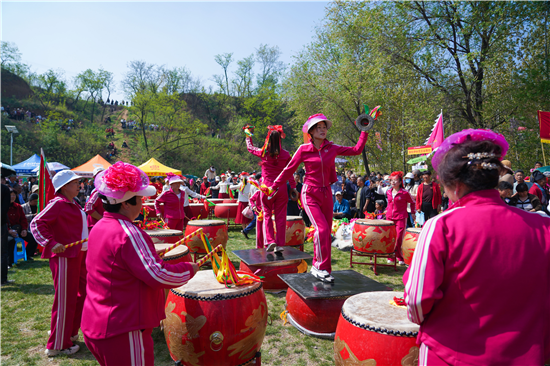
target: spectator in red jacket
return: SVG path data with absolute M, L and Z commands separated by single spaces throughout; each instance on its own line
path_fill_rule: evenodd
M 416 207 L 417 211 L 422 211 L 425 216 L 425 220 L 435 217 L 441 209 L 442 197 L 441 191 L 438 184 L 434 182 L 431 182 L 431 172 L 428 170 L 422 172 L 422 180 L 423 182 L 419 185 L 416 196 Z
M 542 209 L 547 213 L 547 208 L 549 201 L 549 195 L 546 177 L 538 170 L 534 171 L 531 177 L 533 184 L 529 190 L 529 193 L 538 197 L 542 205 Z
M 23 239 L 27 237 L 28 222 L 21 206 L 16 200 L 17 196 L 16 192 L 12 191 L 10 193 L 10 206 L 7 213 L 8 217 L 8 240 L 9 262 L 9 267 L 14 263 L 14 259 L 15 239 L 20 236 Z

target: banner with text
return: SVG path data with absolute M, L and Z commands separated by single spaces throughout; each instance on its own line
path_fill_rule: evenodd
M 540 130 L 540 134 L 541 142 L 546 143 L 550 143 L 550 112 L 546 112 L 538 110 L 538 115 Z
M 427 145 L 423 146 L 411 147 L 408 148 L 408 155 L 415 155 L 430 154 L 432 151 L 432 147 Z

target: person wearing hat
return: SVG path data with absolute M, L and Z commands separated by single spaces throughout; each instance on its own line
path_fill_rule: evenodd
M 213 190 L 217 191 L 217 198 L 222 199 L 226 199 L 230 198 L 229 193 L 229 187 L 232 183 L 230 175 L 223 174 L 219 177 L 219 181 L 217 176 L 216 179 L 217 184 L 212 186 L 211 185 L 211 190 Z
M 210 168 L 205 171 L 204 176 L 206 176 L 208 181 L 211 185 L 215 183 L 216 175 L 216 170 L 214 166 L 210 166 Z
M 202 178 L 202 182 L 201 184 L 199 193 L 202 195 L 205 195 L 207 191 L 210 186 L 210 182 L 208 180 L 207 176 L 205 176 Z
M 514 171 L 513 173 L 511 162 L 508 160 L 502 160 L 501 164 L 502 162 L 503 169 L 501 169 L 501 175 L 499 181 L 505 181 L 513 185 L 514 181 Z
M 416 340 L 419 345 L 419 365 L 542 365 L 550 358 L 550 319 L 548 315 L 550 306 L 550 218 L 520 210 L 506 205 L 500 197 L 498 190 L 500 161 L 508 152 L 508 143 L 502 135 L 489 130 L 469 129 L 454 134 L 446 138 L 433 155 L 431 162 L 452 204 L 445 212 L 427 221 L 420 234 L 411 264 L 403 277 L 408 319 L 421 326 Z
M 90 232 L 93 227 L 103 216 L 104 211 L 102 202 L 99 198 L 99 193 L 95 187 L 85 205 L 85 211 L 87 214 L 87 221 L 88 229 Z M 99 172 L 106 170 L 102 167 L 96 167 L 93 171 L 93 178 L 95 178 Z
M 217 199 L 218 197 L 219 190 L 215 187 L 219 184 L 220 180 L 220 176 L 216 176 L 213 183 L 210 184 L 212 198 Z
M 547 206 L 548 207 L 550 194 L 548 188 L 547 179 L 541 171 L 535 170 L 531 176 L 531 181 L 532 179 L 533 184 L 529 190 L 529 193 L 534 195 L 538 197 L 542 205 L 543 211 L 549 214 Z
M 333 217 L 337 219 L 341 219 L 345 218 L 350 219 L 351 217 L 351 213 L 349 204 L 348 200 L 344 199 L 343 196 L 343 192 L 339 191 L 335 193 L 336 201 L 333 206 Z
M 142 197 L 152 196 L 157 189 L 150 185 L 147 175 L 137 167 L 122 162 L 118 162 L 95 177 L 95 185 L 105 209 L 104 217 L 96 224 L 89 237 L 90 247 L 87 260 L 89 264 L 87 295 L 82 325 L 85 343 L 99 363 L 106 366 L 119 365 L 154 365 L 154 355 L 152 331 L 165 317 L 164 307 L 165 299 L 163 290 L 182 286 L 194 276 L 198 269 L 196 263 L 183 263 L 173 264 L 163 261 L 157 254 L 151 238 L 141 229 L 132 223 L 142 210 Z
M 316 114 L 309 117 L 301 130 L 308 133 L 311 138 L 310 142 L 299 147 L 290 162 L 273 183 L 272 189 L 276 189 L 290 179 L 300 164 L 304 163 L 306 173 L 301 195 L 301 202 L 307 214 L 315 228 L 314 245 L 314 258 L 312 264 L 311 274 L 325 282 L 333 282 L 335 278 L 331 274 L 331 244 L 332 212 L 333 204 L 331 186 L 336 180 L 335 158 L 339 155 L 349 156 L 361 154 L 369 135 L 366 131 L 361 132 L 358 142 L 354 147 L 347 147 L 337 145 L 327 139 L 327 132 L 333 124 L 324 114 Z
M 282 148 L 281 139 L 286 138 L 282 125 L 269 125 L 266 139 L 262 148 L 255 147 L 250 136 L 246 136 L 247 151 L 261 159 L 263 185 L 270 186 L 291 160 L 290 152 Z M 264 219 L 262 223 L 263 236 L 267 251 L 275 251 L 278 253 L 282 251 L 286 243 L 286 216 L 288 197 L 288 192 L 285 186 L 285 189 L 281 189 L 273 196 L 269 198 L 263 193 L 259 194 L 262 204 L 262 210 Z M 291 192 L 291 198 L 297 201 L 298 195 L 295 182 L 290 175 L 282 184 L 290 183 Z M 275 223 L 275 228 L 270 218 L 274 215 Z M 255 128 L 250 128 L 252 134 Z
M 241 232 L 242 234 L 244 230 L 252 220 L 251 218 L 248 218 L 242 214 L 242 211 L 249 206 L 249 196 L 251 185 L 248 179 L 248 173 L 243 172 L 238 176 L 241 180 L 240 182 L 229 187 L 232 190 L 238 190 L 238 203 L 237 214 L 235 220 L 235 224 L 241 224 L 242 228 Z
M 188 221 L 193 218 L 193 214 L 190 207 L 189 197 L 204 199 L 207 197 L 194 191 L 188 187 L 185 176 L 183 177 L 184 183 L 180 187 L 180 192 L 183 192 L 184 198 L 184 213 L 185 215 L 183 225 L 183 231 L 185 231 Z
M 172 173 L 167 173 L 167 182 L 169 183 L 170 189 L 159 195 L 155 201 L 155 212 L 163 219 L 170 229 L 183 231 L 191 215 L 189 207 L 186 214 L 185 205 L 185 201 L 188 194 L 190 194 L 194 197 L 206 198 L 205 196 L 199 195 L 192 191 L 187 187 L 182 187 L 183 182 L 183 178 Z
M 425 219 L 426 221 L 431 218 L 435 217 L 439 212 L 441 208 L 442 196 L 439 184 L 431 181 L 431 173 L 428 169 L 422 172 L 422 180 L 423 182 L 419 185 L 415 201 L 416 201 L 416 210 L 424 212 Z
M 88 230 L 86 220 L 86 215 L 75 200 L 79 192 L 79 181 L 80 177 L 70 170 L 64 170 L 57 173 L 52 180 L 55 191 L 55 196 L 30 224 L 31 231 L 38 244 L 43 247 L 42 258 L 49 259 L 55 293 L 51 316 L 51 325 L 47 344 L 46 355 L 53 356 L 60 354 L 75 354 L 79 349 L 79 345 L 73 344 L 78 338 L 78 331 L 80 327 L 82 308 L 85 296 L 85 278 L 82 274 L 85 263 L 83 259 L 88 246 L 87 242 L 65 249 L 65 245 L 88 238 Z

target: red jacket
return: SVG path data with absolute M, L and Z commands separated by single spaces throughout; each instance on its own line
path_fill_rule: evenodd
M 508 206 L 502 201 L 496 189 L 470 192 L 443 213 L 427 221 L 420 234 L 412 262 L 403 278 L 409 319 L 421 326 L 417 341 L 424 343 L 442 359 L 452 365 L 543 365 L 550 355 L 550 218 Z
M 155 207 L 156 213 L 162 215 L 160 216 L 164 218 L 177 219 L 185 219 L 184 207 L 185 197 L 185 192 L 180 190 L 180 198 L 171 190 L 165 191 L 159 195 L 155 201 Z M 162 207 L 161 203 L 165 204 Z
M 103 219 L 98 222 L 90 234 L 90 249 L 87 255 L 87 294 L 84 306 L 81 328 L 85 336 L 94 339 L 104 339 L 131 331 L 157 327 L 165 315 L 164 309 L 165 301 L 163 289 L 174 288 L 184 285 L 193 275 L 192 266 L 188 263 L 169 264 L 160 259 L 156 252 L 151 238 L 141 229 L 133 225 L 129 219 L 121 214 L 106 212 Z
M 273 183 L 273 187 L 276 188 L 282 185 L 289 180 L 292 189 L 296 187 L 292 175 L 301 163 L 304 163 L 306 173 L 304 183 L 309 186 L 318 187 L 328 187 L 337 180 L 335 164 L 335 158 L 339 155 L 349 156 L 362 154 L 361 153 L 368 139 L 368 133 L 361 132 L 360 137 L 357 143 L 354 147 L 349 147 L 337 145 L 332 142 L 325 139 L 320 149 L 317 149 L 312 142 L 300 146 L 285 169 L 281 173 Z M 270 186 L 267 181 L 265 185 Z
M 442 200 L 442 198 L 441 191 L 438 184 L 434 182 L 431 183 L 432 187 L 433 194 L 432 201 L 432 205 L 433 209 L 437 209 L 440 204 L 441 206 Z M 421 210 L 422 202 L 422 196 L 424 183 L 420 183 L 420 184 L 417 191 L 416 200 L 416 210 L 420 211 Z
M 49 202 L 45 209 L 40 212 L 31 223 L 31 231 L 37 243 L 44 247 L 42 258 L 63 257 L 72 258 L 76 257 L 83 248 L 82 244 L 66 249 L 64 252 L 56 254 L 51 252 L 52 247 L 59 243 L 66 245 L 88 237 L 88 231 L 85 213 L 75 201 L 70 201 L 64 196 L 60 194 L 56 194 L 54 198 Z M 86 242 L 83 249 L 88 247 Z
M 101 199 L 99 199 L 99 192 L 94 189 L 89 199 L 86 203 L 85 207 L 85 211 L 87 214 L 87 225 L 89 230 L 99 221 L 91 216 L 94 211 L 102 215 L 103 215 L 105 211 Z
M 28 226 L 28 223 L 25 215 L 21 205 L 15 202 L 10 204 L 7 214 L 8 216 L 8 226 L 11 230 L 12 225 L 20 225 L 22 230 L 27 230 Z
M 271 157 L 268 152 L 263 158 L 262 156 L 261 149 L 254 146 L 250 137 L 246 137 L 246 142 L 248 151 L 254 155 L 261 158 L 262 176 L 263 181 L 267 186 L 271 186 L 274 181 L 287 165 L 291 159 L 290 153 L 286 150 L 282 149 L 277 157 Z M 296 188 L 296 184 L 294 179 L 286 179 L 290 182 L 291 188 Z
M 205 195 L 205 193 L 210 186 L 210 183 L 208 182 L 203 182 L 202 184 L 201 182 L 200 191 L 200 195 Z
M 386 218 L 389 220 L 400 220 L 404 219 L 408 217 L 407 204 L 410 203 L 411 205 L 411 214 L 415 215 L 414 205 L 414 201 L 411 196 L 410 193 L 403 188 L 400 188 L 394 199 L 392 193 L 393 189 L 391 188 L 386 191 L 388 205 L 386 213 Z

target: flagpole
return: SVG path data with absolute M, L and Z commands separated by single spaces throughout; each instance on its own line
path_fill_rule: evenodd
M 544 165 L 547 166 L 545 155 L 544 149 L 544 145 L 542 141 L 542 138 L 541 140 L 541 148 L 543 156 Z

